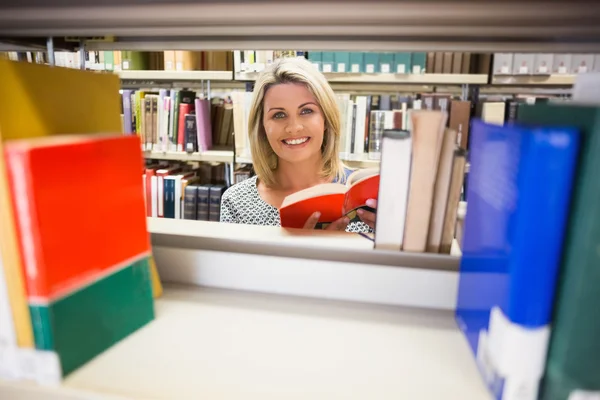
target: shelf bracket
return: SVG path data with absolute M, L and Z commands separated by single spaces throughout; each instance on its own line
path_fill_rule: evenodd
M 80 44 L 79 48 L 80 56 L 80 68 L 81 70 L 85 70 L 85 63 L 86 59 L 85 54 L 85 41 L 84 39 L 80 39 Z
M 55 66 L 55 62 L 54 45 L 54 40 L 51 36 L 47 38 L 47 46 L 48 62 L 50 66 Z

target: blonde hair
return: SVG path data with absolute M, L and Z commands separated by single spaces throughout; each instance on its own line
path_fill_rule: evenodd
M 339 157 L 339 152 L 341 128 L 340 114 L 335 94 L 325 78 L 308 60 L 301 58 L 283 58 L 277 60 L 263 71 L 256 81 L 249 112 L 248 127 L 250 146 L 255 173 L 266 186 L 273 186 L 276 182 L 274 173 L 278 165 L 278 157 L 271 147 L 267 139 L 263 123 L 264 105 L 264 98 L 267 91 L 270 87 L 280 84 L 293 83 L 304 84 L 315 98 L 324 116 L 325 124 L 325 129 L 321 151 L 322 157 L 321 176 L 328 179 L 337 178 L 341 181 L 345 181 L 344 167 Z

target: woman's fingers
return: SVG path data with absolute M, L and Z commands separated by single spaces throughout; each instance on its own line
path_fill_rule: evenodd
M 375 229 L 376 217 L 376 213 L 362 209 L 357 209 L 357 213 L 362 221 L 367 224 L 370 228 Z M 373 199 L 369 199 L 366 203 L 367 206 L 372 208 L 375 209 L 377 208 L 377 200 Z
M 326 230 L 345 231 L 345 230 L 347 226 L 350 221 L 348 217 L 343 217 L 333 222 L 328 226 L 327 226 Z
M 314 229 L 320 217 L 320 212 L 315 212 L 308 218 L 304 225 L 303 229 Z

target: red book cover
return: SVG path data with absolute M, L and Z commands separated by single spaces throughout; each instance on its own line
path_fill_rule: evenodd
M 194 109 L 192 104 L 182 103 L 179 106 L 178 122 L 177 145 L 178 151 L 183 151 L 185 144 L 185 114 L 191 114 Z
M 16 219 L 28 296 L 43 299 L 56 297 L 114 268 L 150 251 L 144 203 L 143 184 L 140 178 L 140 167 L 142 160 L 139 137 L 135 135 L 65 135 L 56 137 L 6 141 L 4 147 L 12 202 Z
M 302 228 L 309 217 L 315 212 L 321 212 L 318 224 L 328 224 L 346 215 L 352 219 L 357 208 L 366 208 L 366 200 L 371 199 L 377 199 L 379 188 L 379 170 L 374 168 L 356 171 L 348 177 L 347 184 L 332 183 L 322 184 L 291 194 L 285 198 L 280 209 L 281 226 L 285 228 Z

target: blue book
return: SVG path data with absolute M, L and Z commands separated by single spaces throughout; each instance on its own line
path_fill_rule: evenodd
M 515 393 L 528 394 L 518 399 L 536 399 L 545 364 L 555 292 L 565 228 L 569 212 L 570 195 L 579 144 L 578 130 L 566 127 L 496 126 L 473 120 L 470 138 L 470 167 L 467 210 L 462 248 L 456 318 L 472 349 L 483 378 L 496 399 L 514 398 Z
M 164 187 L 164 215 L 163 213 L 164 218 L 175 218 L 175 186 L 176 180 L 175 176 L 166 176 L 163 181 Z

